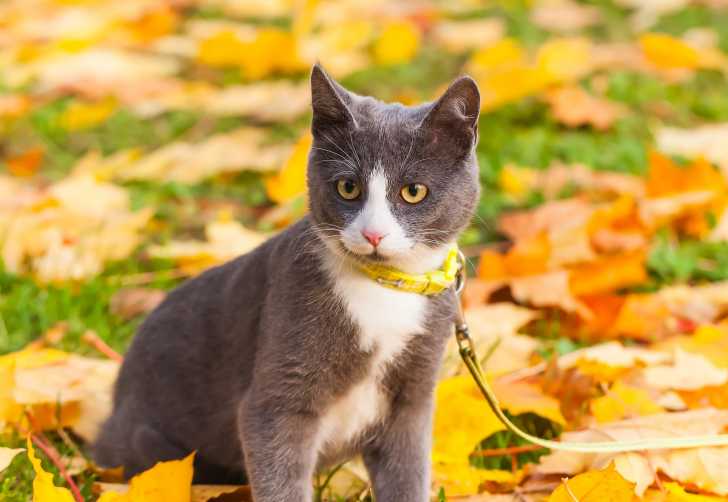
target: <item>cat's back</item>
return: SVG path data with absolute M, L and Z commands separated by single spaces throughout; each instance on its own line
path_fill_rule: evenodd
M 237 382 L 244 386 L 252 369 L 261 311 L 271 287 L 280 287 L 284 281 L 297 282 L 288 270 L 288 264 L 299 259 L 311 229 L 306 218 L 270 239 L 252 251 L 220 266 L 214 267 L 187 281 L 169 293 L 165 301 L 152 312 L 140 327 L 127 353 L 118 383 L 117 397 L 125 393 L 125 386 L 143 383 L 142 387 L 149 392 L 180 382 L 205 380 L 204 385 L 213 385 L 225 380 Z

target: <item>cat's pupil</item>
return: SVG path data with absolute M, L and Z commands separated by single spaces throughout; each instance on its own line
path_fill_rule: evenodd
M 350 194 L 351 193 L 354 191 L 355 187 L 354 183 L 350 180 L 347 180 L 344 184 L 344 188 L 346 192 Z
M 418 186 L 415 184 L 411 184 L 409 185 L 408 186 L 408 190 L 409 194 L 413 197 L 415 197 L 418 195 L 419 189 L 418 191 Z

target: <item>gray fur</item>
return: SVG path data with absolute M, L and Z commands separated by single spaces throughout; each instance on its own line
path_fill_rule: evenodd
M 430 437 L 434 385 L 444 346 L 450 334 L 455 297 L 451 291 L 428 299 L 426 327 L 388 367 L 381 384 L 390 404 L 385 418 L 342 447 L 318 455 L 314 441 L 322 411 L 364 377 L 373 352 L 362 352 L 357 343 L 358 328 L 333 290 L 332 279 L 322 268 L 322 257 L 332 251 L 323 243 L 356 216 L 361 202 L 343 200 L 336 194 L 335 179 L 355 177 L 364 183 L 377 163 L 385 169 L 393 191 L 388 196 L 397 219 L 413 239 L 433 247 L 452 241 L 469 222 L 479 195 L 478 170 L 474 153 L 479 105 L 477 87 L 467 76 L 456 81 L 438 102 L 412 107 L 383 103 L 345 91 L 316 66 L 311 74 L 314 142 L 309 158 L 308 178 L 311 210 L 310 215 L 246 255 L 208 271 L 180 286 L 146 319 L 128 351 L 115 388 L 113 414 L 105 424 L 93 452 L 102 466 L 124 466 L 127 477 L 153 466 L 157 461 L 175 459 L 197 450 L 195 482 L 232 483 L 249 479 L 256 502 L 305 502 L 311 499 L 311 478 L 316 470 L 362 453 L 379 502 L 422 502 L 429 499 Z M 429 186 L 428 198 L 416 206 L 403 203 L 396 187 L 415 181 Z

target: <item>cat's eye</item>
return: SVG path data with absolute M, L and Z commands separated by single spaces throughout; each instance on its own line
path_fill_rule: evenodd
M 426 196 L 428 192 L 427 186 L 419 183 L 412 183 L 402 187 L 401 192 L 401 196 L 407 203 L 414 204 L 421 202 Z
M 337 190 L 340 196 L 344 199 L 349 200 L 353 200 L 357 198 L 360 194 L 361 190 L 357 182 L 349 179 L 342 179 L 337 182 Z

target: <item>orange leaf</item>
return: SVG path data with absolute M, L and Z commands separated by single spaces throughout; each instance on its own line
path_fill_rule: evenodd
M 652 150 L 649 155 L 649 171 L 646 185 L 648 197 L 661 197 L 674 194 L 701 190 L 718 191 L 726 188 L 726 182 L 722 174 L 703 158 L 697 158 L 690 165 L 683 167 L 678 166 L 668 157 Z
M 9 172 L 15 176 L 22 177 L 29 177 L 34 175 L 42 164 L 44 153 L 43 147 L 34 147 L 15 157 L 8 158 L 6 162 L 8 167 Z
M 620 335 L 641 340 L 652 341 L 662 337 L 666 331 L 665 322 L 670 319 L 671 312 L 667 305 L 657 295 L 645 294 L 632 294 L 627 296 L 614 324 L 614 332 Z
M 576 86 L 566 86 L 546 93 L 546 100 L 550 106 L 552 114 L 557 121 L 569 127 L 576 127 L 589 125 L 598 130 L 605 130 L 610 128 L 622 114 L 622 107 L 608 100 L 596 97 L 586 92 L 583 88 Z
M 624 287 L 640 284 L 646 280 L 647 276 L 644 264 L 645 260 L 644 251 L 635 253 L 603 257 L 595 262 L 578 265 L 570 270 L 570 286 L 572 293 L 578 296 L 612 292 Z
M 540 274 L 547 271 L 551 247 L 548 237 L 545 233 L 541 233 L 531 239 L 522 241 L 513 246 L 505 256 L 503 260 L 505 268 L 509 275 L 516 276 Z

